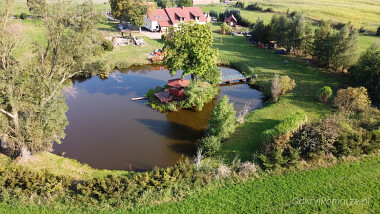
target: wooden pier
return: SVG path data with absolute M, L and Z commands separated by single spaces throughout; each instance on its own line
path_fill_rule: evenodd
M 221 80 L 220 84 L 232 83 L 234 81 L 249 81 L 249 80 L 251 77 L 240 74 L 235 74 L 237 75 L 230 75 L 222 76 L 222 82 Z

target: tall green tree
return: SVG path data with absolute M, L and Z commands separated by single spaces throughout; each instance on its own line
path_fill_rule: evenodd
M 218 50 L 212 50 L 211 48 L 213 40 L 212 33 L 208 26 L 195 23 L 186 24 L 184 23 L 179 25 L 179 29 L 171 28 L 170 30 L 163 38 L 165 44 L 164 47 L 165 51 L 164 60 L 166 66 L 169 70 L 171 75 L 175 75 L 178 70 L 182 70 L 182 76 L 191 75 L 192 79 L 196 79 L 209 76 L 209 72 L 216 72 L 214 76 L 220 76 L 220 71 L 216 69 L 216 61 L 218 54 Z
M 129 22 L 140 29 L 141 31 L 141 26 L 145 25 L 144 24 L 144 18 L 147 14 L 148 10 L 151 9 L 145 0 L 110 0 L 111 11 L 113 17 L 120 20 L 121 21 Z
M 68 123 L 65 114 L 67 110 L 64 91 L 71 86 L 71 77 L 87 71 L 87 66 L 92 60 L 100 45 L 96 40 L 96 24 L 100 17 L 92 3 L 84 3 L 80 5 L 73 5 L 59 1 L 49 4 L 46 16 L 43 21 L 43 25 L 46 29 L 45 42 L 41 44 L 36 43 L 34 47 L 34 53 L 28 59 L 14 54 L 14 49 L 1 49 L 1 56 L 5 52 L 6 57 L 2 57 L 2 62 L 0 66 L 0 115 L 1 123 L 0 127 L 2 151 L 6 150 L 8 154 L 26 157 L 31 153 L 51 150 L 53 142 L 59 142 L 65 136 L 64 129 Z M 2 32 L 12 32 L 14 23 L 4 16 L 1 19 L 1 23 L 5 23 Z M 8 43 L 13 33 L 0 33 L 0 43 Z M 16 43 L 11 47 L 16 47 Z
M 312 54 L 314 60 L 321 66 L 328 67 L 331 63 L 331 59 L 334 52 L 334 42 L 332 38 L 333 33 L 333 29 L 331 27 L 330 23 L 323 21 L 321 25 L 322 26 L 315 30 L 315 34 L 314 38 Z
M 44 17 L 46 15 L 47 9 L 47 0 L 27 0 L 27 6 L 29 7 L 29 11 L 33 14 L 37 16 Z
M 357 64 L 349 69 L 349 76 L 353 86 L 357 87 L 362 86 L 368 89 L 369 95 L 372 101 L 376 104 L 380 104 L 380 50 L 373 50 L 369 49 L 364 53 L 361 56 Z
M 219 100 L 217 104 L 211 113 L 211 119 L 209 119 L 209 121 L 208 134 L 212 136 L 217 136 L 219 139 L 224 140 L 226 139 L 235 131 L 236 123 L 235 119 L 236 111 L 234 110 L 233 103 L 229 103 L 229 100 L 227 96 L 224 96 L 223 98 Z

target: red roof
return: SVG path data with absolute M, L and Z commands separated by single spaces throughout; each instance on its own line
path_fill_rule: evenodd
M 224 22 L 227 22 L 231 20 L 232 18 L 236 23 L 237 21 L 237 19 L 232 15 L 230 16 L 229 17 L 224 19 Z
M 165 11 L 165 9 L 154 9 L 154 13 L 148 12 L 148 16 L 151 21 L 168 21 L 170 20 L 168 16 Z
M 168 85 L 172 87 L 181 88 L 188 86 L 190 83 L 190 81 L 189 80 L 185 80 L 180 78 L 176 79 L 173 79 L 168 81 Z
M 172 26 L 172 25 L 170 21 L 159 21 L 159 24 L 161 27 L 165 27 Z
M 195 21 L 197 16 L 200 22 L 207 22 L 207 19 L 202 11 L 199 7 L 178 7 L 176 8 L 154 9 L 153 12 L 148 12 L 148 18 L 152 21 L 158 21 L 160 26 L 165 27 L 172 26 L 180 22 L 180 18 L 184 18 L 184 22 Z

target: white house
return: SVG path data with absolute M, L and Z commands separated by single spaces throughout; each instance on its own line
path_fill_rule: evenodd
M 175 8 L 156 9 L 152 12 L 148 12 L 147 16 L 144 19 L 145 23 L 144 27 L 149 30 L 153 32 L 164 32 L 168 30 L 168 27 L 172 26 L 176 27 L 179 23 L 185 22 L 194 21 L 200 24 L 205 24 L 207 21 L 207 14 L 203 13 L 199 7 L 179 7 Z

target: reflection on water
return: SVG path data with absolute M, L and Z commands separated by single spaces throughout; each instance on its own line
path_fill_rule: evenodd
M 101 169 L 129 169 L 130 163 L 133 170 L 148 170 L 155 166 L 164 167 L 174 164 L 182 155 L 192 156 L 195 152 L 195 143 L 202 135 L 212 110 L 215 105 L 216 99 L 212 102 L 205 105 L 203 111 L 199 112 L 191 110 L 182 110 L 178 112 L 161 113 L 146 106 L 146 100 L 136 101 L 131 101 L 131 98 L 144 96 L 148 89 L 159 85 L 166 84 L 168 79 L 181 77 L 178 75 L 171 77 L 168 71 L 159 67 L 144 66 L 132 68 L 123 72 L 116 71 L 114 76 L 104 80 L 97 77 L 93 77 L 84 81 L 76 81 L 75 85 L 79 94 L 74 98 L 67 98 L 69 109 L 67 116 L 70 123 L 65 131 L 67 135 L 61 144 L 54 145 L 54 153 L 60 153 L 64 152 L 66 157 L 74 158 L 93 167 Z M 249 88 L 248 84 L 221 85 L 219 97 L 226 95 L 234 102 L 236 111 L 242 110 L 246 102 L 250 102 L 252 110 L 261 106 L 260 92 Z M 222 73 L 226 75 L 233 74 L 239 71 L 222 67 Z

